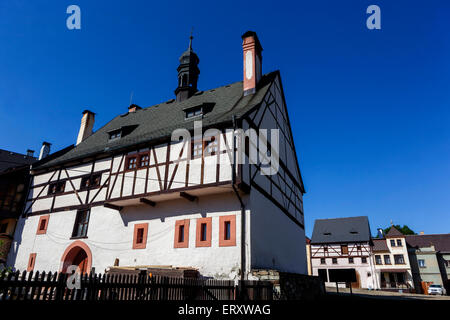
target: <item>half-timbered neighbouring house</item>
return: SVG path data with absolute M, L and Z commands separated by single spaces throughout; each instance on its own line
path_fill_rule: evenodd
M 331 280 L 330 274 L 337 270 L 347 269 L 354 273 L 354 278 L 357 280 L 350 285 L 355 288 L 375 288 L 374 275 L 375 271 L 371 256 L 371 247 L 372 243 L 368 218 L 365 215 L 360 217 L 355 217 L 331 219 L 320 219 L 315 221 L 311 242 L 311 262 L 313 275 L 320 276 L 327 286 L 331 286 L 336 285 Z M 345 286 L 345 282 L 338 285 Z
M 117 116 L 97 131 L 92 133 L 95 114 L 87 109 L 83 114 L 76 146 L 55 159 L 32 168 L 32 180 L 25 210 L 17 228 L 8 262 L 17 269 L 66 271 L 69 265 L 78 265 L 83 272 L 102 272 L 110 266 L 165 266 L 198 268 L 202 275 L 218 278 L 246 277 L 252 268 L 267 268 L 306 274 L 306 263 L 303 200 L 304 189 L 298 163 L 279 71 L 262 75 L 262 47 L 254 31 L 243 34 L 244 80 L 203 92 L 197 89 L 199 59 L 192 49 L 192 38 L 188 49 L 180 58 L 176 98 L 147 108 L 131 105 L 127 112 Z M 188 139 L 171 139 L 176 129 L 186 129 L 193 137 Z M 237 134 L 239 128 L 248 133 L 250 128 L 259 133 L 258 138 Z M 256 144 L 265 154 L 253 153 Z M 266 135 L 258 129 L 269 129 Z

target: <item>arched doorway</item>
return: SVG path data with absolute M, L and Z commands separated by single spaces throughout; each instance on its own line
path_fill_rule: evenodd
M 60 271 L 64 273 L 67 272 L 67 268 L 72 265 L 75 265 L 79 267 L 82 274 L 86 273 L 90 273 L 91 268 L 92 264 L 92 255 L 90 250 L 88 246 L 84 242 L 80 241 L 75 241 L 66 249 L 62 257 L 61 262 L 62 267 Z
M 355 270 L 356 278 L 356 282 L 352 282 L 351 284 L 352 288 L 361 288 L 360 277 L 359 273 L 357 273 L 359 272 Z

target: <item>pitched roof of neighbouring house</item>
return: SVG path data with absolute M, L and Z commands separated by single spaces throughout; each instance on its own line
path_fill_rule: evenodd
M 431 235 L 409 235 L 405 236 L 406 241 L 409 246 L 416 248 L 429 247 L 434 244 L 436 251 L 445 252 L 450 252 L 450 234 L 433 234 Z
M 404 237 L 404 236 L 398 229 L 393 226 L 391 226 L 385 237 L 387 238 L 394 237 Z
M 182 128 L 193 130 L 195 119 L 186 119 L 184 110 L 205 104 L 213 104 L 212 110 L 203 116 L 202 121 L 203 127 L 231 121 L 233 115 L 239 118 L 254 107 L 260 104 L 279 72 L 275 71 L 262 76 L 255 94 L 244 96 L 242 81 L 205 91 L 199 91 L 191 97 L 181 102 L 171 100 L 149 107 L 140 109 L 135 112 L 127 113 L 116 117 L 72 149 L 66 153 L 38 167 L 39 168 L 49 167 L 66 162 L 106 152 L 110 152 L 170 136 L 175 129 Z M 131 128 L 131 132 L 124 137 L 116 140 L 109 141 L 109 132 L 125 127 Z
M 332 219 L 319 219 L 315 221 L 314 228 L 311 240 L 311 244 L 318 243 L 326 243 L 349 242 L 367 242 L 371 240 L 370 228 L 368 218 L 367 216 L 361 216 L 357 217 L 353 217 Z
M 13 152 L 1 149 L 0 150 L 0 172 L 3 172 L 7 170 L 12 168 L 31 164 L 37 160 L 35 157 L 30 156 Z
M 372 239 L 373 243 L 373 251 L 376 252 L 384 252 L 389 251 L 389 249 L 386 242 L 386 239 Z

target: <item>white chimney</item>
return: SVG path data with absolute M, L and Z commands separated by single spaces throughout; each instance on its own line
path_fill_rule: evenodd
M 50 146 L 51 144 L 47 142 L 43 142 L 40 152 L 38 160 L 40 160 L 48 156 L 50 152 Z
M 80 128 L 76 144 L 77 145 L 83 141 L 92 134 L 95 118 L 95 113 L 92 112 L 88 110 L 86 110 L 82 112 L 83 116 L 81 122 Z
M 257 84 L 261 78 L 262 74 L 262 56 L 261 54 L 263 49 L 255 32 L 251 31 L 247 31 L 242 35 L 243 45 L 243 60 L 244 72 L 243 87 L 244 95 L 247 95 L 255 93 Z

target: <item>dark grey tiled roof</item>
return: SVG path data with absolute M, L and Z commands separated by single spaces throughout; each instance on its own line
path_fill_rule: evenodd
M 0 172 L 2 172 L 15 167 L 26 165 L 28 165 L 36 161 L 36 157 L 31 157 L 26 155 L 13 152 L 1 149 L 0 150 Z
M 386 239 L 373 239 L 373 251 L 376 252 L 388 252 L 389 250 L 388 245 L 387 247 Z
M 138 110 L 134 113 L 128 113 L 117 116 L 70 151 L 38 167 L 39 168 L 47 167 L 88 156 L 108 151 L 118 150 L 165 137 L 170 137 L 173 131 L 178 128 L 193 129 L 194 119 L 185 120 L 185 109 L 195 107 L 205 103 L 214 103 L 213 109 L 202 118 L 204 127 L 231 120 L 233 115 L 239 118 L 252 108 L 261 102 L 279 71 L 275 71 L 263 76 L 258 86 L 256 93 L 252 95 L 243 96 L 242 81 L 205 91 L 200 91 L 188 99 L 181 102 L 176 102 L 172 100 L 156 105 Z M 109 132 L 126 126 L 135 127 L 130 134 L 115 141 L 109 141 Z
M 436 251 L 445 252 L 450 252 L 450 234 L 433 234 L 431 235 L 409 235 L 405 236 L 406 241 L 409 246 L 416 248 L 429 247 L 434 244 Z
M 320 219 L 315 221 L 314 228 L 311 240 L 311 244 L 318 243 L 326 243 L 349 242 L 369 242 L 371 238 L 368 216 L 361 216 L 359 217 L 354 217 L 331 219 Z

